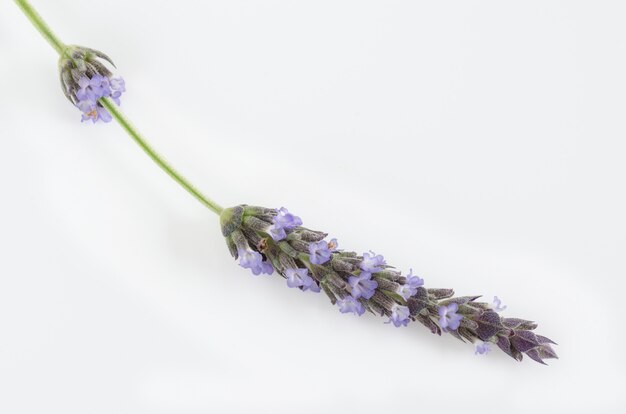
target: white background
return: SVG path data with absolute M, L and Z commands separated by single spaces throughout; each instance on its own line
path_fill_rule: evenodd
M 545 367 L 526 359 L 519 364 L 498 351 L 483 358 L 450 336 L 438 338 L 419 325 L 397 330 L 374 316 L 341 315 L 324 296 L 289 289 L 279 277 L 254 277 L 231 260 L 214 217 L 155 166 L 116 124 L 84 124 L 59 89 L 55 54 L 11 1 L 0 2 L 0 413 L 165 413 L 426 412 L 526 413 L 530 410 L 576 413 L 615 413 L 626 407 L 624 339 L 625 214 L 626 8 L 623 2 L 379 1 L 39 1 L 33 3 L 64 41 L 100 49 L 112 56 L 128 84 L 122 107 L 161 152 L 198 186 L 225 206 L 243 203 L 290 208 L 312 228 L 329 231 L 345 249 L 379 252 L 403 271 L 411 267 L 432 287 L 454 287 L 459 294 L 499 295 L 509 307 L 505 314 L 539 321 L 539 332 L 557 340 L 560 359 Z

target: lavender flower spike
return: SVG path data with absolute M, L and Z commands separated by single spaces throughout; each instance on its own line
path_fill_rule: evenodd
M 522 360 L 524 355 L 538 362 L 558 357 L 551 346 L 555 343 L 546 337 L 533 333 L 537 325 L 533 322 L 522 319 L 501 317 L 498 313 L 503 307 L 500 303 L 492 304 L 478 301 L 479 296 L 465 296 L 455 297 L 452 289 L 426 288 L 423 280 L 411 272 L 407 276 L 387 265 L 383 257 L 372 252 L 359 255 L 354 252 L 337 249 L 336 240 L 325 243 L 326 233 L 302 227 L 302 221 L 283 208 L 278 209 L 241 205 L 223 210 L 220 217 L 222 231 L 231 254 L 236 258 L 241 258 L 242 265 L 258 270 L 264 263 L 287 280 L 288 286 L 297 287 L 303 290 L 324 291 L 332 303 L 338 305 L 340 312 L 360 315 L 367 311 L 373 314 L 386 317 L 395 326 L 406 326 L 416 323 L 426 326 L 432 333 L 440 335 L 445 332 L 464 342 L 476 343 L 484 354 L 492 343 L 516 360 Z
M 59 62 L 61 86 L 65 95 L 82 113 L 82 121 L 91 120 L 94 124 L 98 121 L 110 122 L 112 117 L 99 100 L 110 97 L 118 106 L 120 102 L 120 96 L 125 90 L 125 84 L 122 78 L 115 78 L 104 62 L 108 62 L 112 66 L 114 66 L 110 58 L 101 52 L 80 46 L 69 46 L 61 56 Z

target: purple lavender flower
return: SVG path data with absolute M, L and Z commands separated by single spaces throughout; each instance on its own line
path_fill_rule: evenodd
M 490 352 L 491 351 L 490 344 L 489 342 L 484 342 L 480 344 L 478 344 L 476 345 L 475 352 L 476 355 L 484 355 Z
M 268 231 L 270 235 L 275 241 L 279 241 L 285 238 L 286 236 L 286 232 L 284 228 L 277 227 L 273 225 L 269 227 Z
M 106 123 L 110 122 L 112 120 L 112 116 L 110 114 L 104 107 L 98 106 L 97 105 L 98 119 L 101 120 Z
M 117 78 L 110 78 L 110 84 L 111 90 L 122 92 L 126 91 L 125 87 L 125 83 L 124 79 L 120 77 L 115 77 Z
M 81 122 L 91 119 L 94 124 L 99 120 L 101 120 L 106 123 L 110 122 L 112 119 L 112 117 L 108 111 L 103 107 L 97 104 L 95 104 L 89 101 L 82 101 L 77 105 L 82 112 L 82 117 Z
M 327 262 L 331 258 L 332 252 L 336 250 L 338 246 L 337 239 L 333 239 L 329 242 L 321 241 L 316 243 L 312 242 L 309 246 L 310 259 L 311 263 L 319 265 Z
M 412 275 L 412 268 L 409 273 L 406 277 L 406 281 L 405 284 L 400 286 L 398 293 L 406 300 L 408 300 L 412 296 L 416 294 L 419 287 L 424 285 L 424 280 L 416 275 Z
M 293 269 L 291 268 L 286 270 L 285 275 L 287 279 L 287 285 L 292 288 L 301 287 L 305 290 L 308 288 L 310 289 L 313 285 L 317 286 L 315 282 L 312 277 L 308 273 L 308 269 L 304 268 Z
M 102 106 L 97 101 L 102 98 L 112 96 L 111 82 L 109 78 L 99 75 L 95 75 L 91 78 L 84 76 L 78 80 L 78 86 L 80 87 L 76 92 L 77 101 L 76 105 L 82 112 L 82 121 L 90 120 L 94 123 L 101 119 L 104 123 L 112 121 L 110 113 Z M 119 105 L 120 101 L 121 91 L 119 88 L 124 88 L 124 84 L 122 78 L 117 78 L 115 84 L 116 89 L 113 93 L 115 95 L 113 99 Z
M 108 86 L 108 79 L 98 74 L 96 74 L 91 77 L 89 81 L 90 87 L 94 94 L 98 97 L 102 97 L 107 95 L 109 91 Z
M 254 275 L 266 274 L 271 275 L 273 272 L 273 266 L 269 262 L 263 261 L 263 256 L 259 253 L 255 251 L 249 249 L 247 250 L 239 250 L 240 263 L 239 263 L 241 267 L 250 269 Z
M 95 109 L 95 102 L 90 99 L 83 99 L 85 100 L 80 100 L 76 105 L 81 111 L 84 114 L 88 113 Z
M 241 251 L 252 250 L 258 254 L 251 253 L 241 259 L 245 267 L 261 269 L 264 264 L 287 279 L 287 285 L 303 290 L 324 291 L 332 303 L 338 305 L 340 312 L 361 315 L 367 311 L 377 315 L 387 315 L 389 323 L 397 327 L 406 326 L 412 321 L 418 321 L 436 335 L 446 331 L 458 339 L 477 344 L 476 354 L 484 354 L 495 345 L 512 358 L 519 360 L 526 356 L 540 363 L 546 359 L 557 358 L 551 339 L 534 333 L 537 326 L 534 322 L 518 318 L 503 318 L 496 312 L 505 308 L 496 296 L 493 305 L 476 300 L 481 296 L 455 296 L 453 289 L 425 288 L 423 280 L 411 271 L 405 276 L 391 266 L 387 266 L 383 257 L 371 252 L 362 256 L 355 252 L 337 249 L 336 239 L 326 243 L 327 232 L 313 230 L 300 226 L 301 220 L 291 215 L 287 211 L 248 205 L 240 205 L 222 210 L 220 217 L 221 229 L 231 255 L 236 258 L 243 255 Z M 281 241 L 277 242 L 268 234 L 270 227 Z
M 124 78 L 119 77 L 117 78 L 113 78 L 109 79 L 110 91 L 110 96 L 119 107 L 120 104 L 120 97 L 122 93 L 126 91 Z
M 269 232 L 272 238 L 276 241 L 280 241 L 286 237 L 286 231 L 299 226 L 302 225 L 302 220 L 298 217 L 288 212 L 287 208 L 281 207 L 277 212 L 273 219 L 273 225 L 269 228 Z
M 392 309 L 392 313 L 390 318 L 387 323 L 393 323 L 395 327 L 406 326 L 410 320 L 410 314 L 409 307 L 395 304 Z
M 259 266 L 263 259 L 261 254 L 257 252 L 247 249 L 249 250 L 239 250 L 240 267 L 251 269 L 255 267 Z
M 267 261 L 263 261 L 260 266 L 260 272 L 261 274 L 265 274 L 272 275 L 274 270 L 274 268 L 271 263 L 266 260 Z
M 366 299 L 370 299 L 374 294 L 375 290 L 378 286 L 377 282 L 371 279 L 373 275 L 369 272 L 362 271 L 358 276 L 350 276 L 348 282 L 352 289 L 351 292 L 352 296 L 356 299 L 362 297 Z
M 353 313 L 359 316 L 365 312 L 365 308 L 358 300 L 351 296 L 347 296 L 342 299 L 337 300 L 337 304 L 339 307 L 341 313 Z
M 400 294 L 405 301 L 417 293 L 417 289 L 413 289 L 410 285 L 406 284 L 405 285 L 401 285 L 398 289 L 397 293 Z
M 502 305 L 501 300 L 496 296 L 494 296 L 493 304 L 491 306 L 494 311 L 499 312 L 504 311 L 507 307 L 506 305 Z
M 273 221 L 275 225 L 286 229 L 290 229 L 302 225 L 302 221 L 299 217 L 295 216 L 289 212 L 286 208 L 282 207 L 277 210 L 277 215 L 275 216 Z
M 372 273 L 376 273 L 382 271 L 383 267 L 386 263 L 382 255 L 377 255 L 373 252 L 370 251 L 370 253 L 364 253 L 362 262 L 360 264 L 361 269 L 366 272 Z
M 314 280 L 313 282 L 308 285 L 309 286 L 305 286 L 301 289 L 304 291 L 310 290 L 311 291 L 317 293 L 321 292 L 321 288 Z
M 446 306 L 439 306 L 438 311 L 440 318 L 440 326 L 444 331 L 449 330 L 456 330 L 460 325 L 460 323 L 463 318 L 462 316 L 456 313 L 458 309 L 458 303 L 452 303 Z
M 83 76 L 78 80 L 78 84 L 80 88 L 76 91 L 76 96 L 79 101 L 86 101 L 97 102 L 97 95 L 96 91 L 92 88 L 91 81 L 87 76 Z M 94 83 L 93 87 L 99 87 L 99 83 L 95 82 Z
M 69 46 L 60 60 L 59 64 L 62 90 L 68 99 L 82 111 L 82 121 L 90 120 L 94 123 L 98 121 L 109 122 L 112 118 L 110 113 L 105 109 L 100 100 L 109 97 L 119 105 L 121 95 L 125 90 L 125 85 L 122 78 L 114 78 L 112 73 L 103 61 L 113 64 L 110 58 L 101 52 L 91 49 L 78 46 Z

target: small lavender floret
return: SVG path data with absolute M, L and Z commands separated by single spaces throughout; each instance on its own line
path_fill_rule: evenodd
M 321 292 L 321 288 L 314 280 L 313 282 L 308 285 L 309 286 L 305 286 L 301 289 L 304 291 L 310 290 L 311 291 L 317 293 Z
M 303 224 L 300 218 L 292 214 L 286 209 L 286 208 L 282 207 L 277 210 L 277 215 L 273 218 L 273 223 L 278 226 L 286 229 L 290 229 L 299 226 Z
M 395 304 L 392 309 L 392 313 L 388 323 L 393 323 L 395 327 L 405 326 L 409 323 L 410 319 L 410 312 L 408 306 L 399 305 Z
M 492 304 L 491 307 L 494 311 L 499 312 L 504 311 L 507 307 L 506 305 L 502 305 L 502 303 L 500 299 L 496 296 L 494 296 L 494 299 Z
M 240 264 L 244 268 L 252 269 L 253 268 L 259 266 L 263 259 L 261 254 L 257 252 L 250 250 L 239 250 L 239 254 Z
M 379 272 L 383 270 L 382 266 L 386 265 L 383 255 L 377 255 L 373 252 L 370 251 L 370 253 L 363 253 L 363 259 L 360 264 L 360 267 L 363 271 L 371 273 L 375 273 Z
M 310 243 L 309 247 L 310 259 L 311 263 L 315 264 L 320 265 L 329 261 L 331 257 L 333 252 L 338 248 L 338 244 L 336 239 L 332 239 L 330 242 L 322 241 L 315 243 Z
M 274 266 L 273 268 L 272 264 L 267 261 L 263 261 L 261 264 L 261 269 L 260 267 L 261 274 L 265 274 L 272 275 L 274 271 Z
M 439 318 L 441 328 L 445 331 L 448 330 L 456 330 L 460 325 L 460 323 L 463 318 L 462 316 L 456 313 L 458 310 L 458 303 L 452 303 L 446 306 L 440 306 L 438 309 Z
M 299 287 L 306 291 L 308 289 L 318 293 L 321 290 L 314 280 L 308 273 L 308 269 L 304 268 L 292 269 L 291 268 L 286 270 L 285 275 L 287 279 L 287 285 L 292 288 L 296 288 Z
M 97 120 L 101 120 L 106 123 L 110 122 L 112 120 L 112 116 L 111 115 L 104 107 L 98 105 L 96 106 L 97 116 Z M 82 118 L 81 121 L 82 123 Z
M 475 350 L 475 354 L 478 355 L 485 355 L 491 351 L 490 343 L 488 342 L 484 342 L 480 344 L 478 344 L 476 345 Z
M 110 90 L 110 96 L 119 107 L 120 104 L 120 97 L 122 93 L 126 91 L 124 78 L 119 77 L 117 78 L 112 78 L 109 80 Z
M 372 274 L 369 272 L 362 271 L 359 275 L 355 276 L 350 276 L 348 282 L 352 289 L 351 295 L 356 299 L 362 297 L 366 299 L 370 299 L 374 294 L 378 284 L 375 280 L 371 280 Z
M 365 308 L 358 300 L 351 296 L 347 296 L 337 301 L 337 304 L 341 313 L 353 313 L 359 316 L 365 312 Z
M 82 76 L 78 81 L 79 88 L 76 92 L 76 97 L 81 101 L 90 101 L 95 102 L 100 91 L 100 87 L 101 81 L 94 77 L 93 84 L 91 79 L 86 76 Z
M 301 219 L 288 212 L 287 208 L 281 207 L 277 212 L 273 219 L 273 225 L 269 228 L 269 232 L 272 238 L 276 241 L 280 241 L 286 237 L 286 230 L 290 230 L 303 224 Z
M 273 225 L 269 227 L 268 231 L 270 235 L 275 241 L 279 241 L 284 239 L 285 237 L 286 239 L 286 232 L 284 228 L 277 227 Z
M 247 250 L 239 250 L 240 266 L 244 268 L 250 269 L 254 275 L 266 274 L 271 275 L 274 269 L 271 264 L 263 260 L 263 256 L 259 253 L 249 249 Z
M 401 286 L 398 292 L 405 300 L 407 300 L 416 294 L 418 288 L 424 285 L 424 280 L 418 276 L 412 274 L 412 268 L 409 273 L 406 277 L 406 281 L 404 285 Z

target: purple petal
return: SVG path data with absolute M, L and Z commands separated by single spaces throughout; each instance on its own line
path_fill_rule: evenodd
M 286 237 L 286 233 L 284 229 L 281 227 L 277 227 L 274 225 L 269 228 L 269 233 L 273 240 L 278 241 L 282 240 Z
M 88 87 L 90 83 L 90 81 L 88 77 L 84 76 L 78 80 L 78 84 L 82 90 Z
M 98 107 L 97 109 L 99 118 L 104 122 L 107 123 L 111 121 L 112 120 L 112 116 L 110 114 L 106 109 L 102 107 Z

